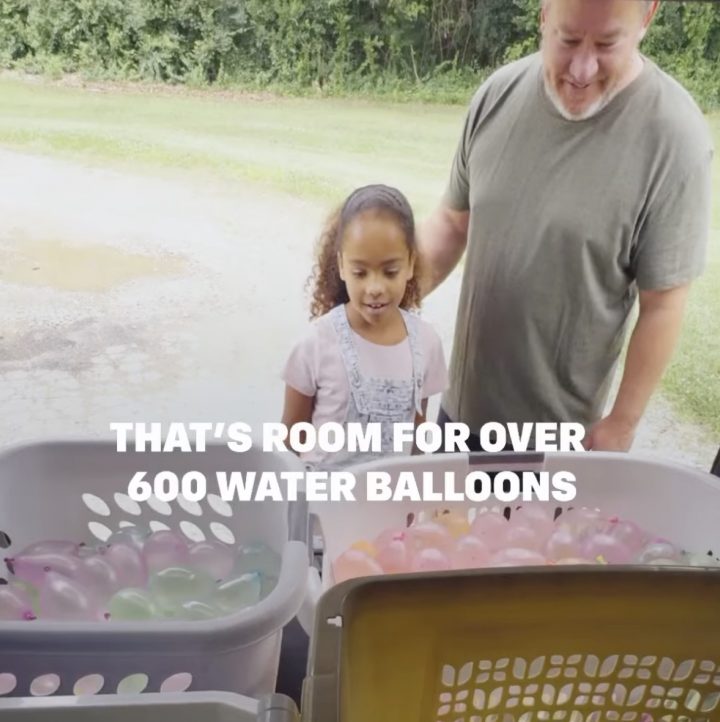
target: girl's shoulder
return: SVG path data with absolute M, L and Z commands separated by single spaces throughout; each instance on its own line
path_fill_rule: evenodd
M 331 314 L 332 311 L 318 317 L 312 319 L 302 333 L 300 337 L 296 342 L 296 346 L 301 346 L 306 348 L 315 347 L 321 348 L 325 345 L 334 341 L 336 335 Z
M 433 325 L 418 314 L 414 312 L 406 312 L 407 316 L 411 317 L 413 323 L 415 324 L 418 337 L 424 346 L 434 347 L 442 344 L 441 338 Z

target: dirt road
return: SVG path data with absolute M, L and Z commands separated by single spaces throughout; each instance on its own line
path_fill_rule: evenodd
M 293 342 L 303 332 L 307 316 L 303 285 L 311 266 L 313 242 L 327 209 L 289 196 L 237 185 L 225 186 L 188 177 L 135 175 L 0 149 L 0 306 L 3 315 L 0 336 L 0 445 L 49 436 L 108 436 L 110 421 L 246 421 L 252 425 L 280 418 L 282 400 L 281 367 Z M 655 400 L 634 447 L 639 452 L 657 451 L 660 455 L 708 468 L 714 455 L 713 442 L 691 425 L 680 422 L 662 399 Z M 459 282 L 456 274 L 429 299 L 423 315 L 439 329 L 449 354 Z

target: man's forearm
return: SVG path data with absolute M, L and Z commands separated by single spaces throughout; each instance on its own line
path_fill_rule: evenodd
M 467 232 L 468 214 L 451 210 L 441 206 L 418 228 L 417 241 L 423 270 L 421 283 L 422 295 L 426 296 L 445 280 L 457 265 L 464 252 L 467 241 Z
M 629 343 L 621 385 L 610 415 L 619 422 L 633 429 L 639 423 L 651 397 L 669 363 L 676 345 L 680 331 L 687 288 L 656 294 L 652 302 L 644 308 L 642 303 L 639 317 Z

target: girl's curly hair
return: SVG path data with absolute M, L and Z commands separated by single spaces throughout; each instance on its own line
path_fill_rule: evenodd
M 416 244 L 414 219 L 411 207 L 405 196 L 395 188 L 380 184 L 375 184 L 356 189 L 346 200 L 328 219 L 317 244 L 315 265 L 306 285 L 312 287 L 311 319 L 322 316 L 333 308 L 349 301 L 345 283 L 340 277 L 337 259 L 344 232 L 351 220 L 361 213 L 370 210 L 388 213 L 395 218 L 403 230 L 409 251 L 415 262 L 413 278 L 408 281 L 400 306 L 405 309 L 419 308 L 421 297 L 418 281 L 421 272 Z

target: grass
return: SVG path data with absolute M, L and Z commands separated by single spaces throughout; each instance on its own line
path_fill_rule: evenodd
M 355 99 L 311 99 L 190 91 L 149 93 L 137 88 L 84 90 L 60 85 L 1 78 L 0 83 L 0 143 L 7 147 L 129 168 L 198 174 L 265 185 L 273 189 L 315 199 L 327 204 L 339 201 L 351 188 L 364 183 L 380 181 L 395 184 L 405 191 L 420 216 L 430 211 L 442 193 L 464 117 L 465 105 L 392 103 Z M 720 190 L 720 113 L 709 117 L 718 150 L 714 167 L 715 206 L 707 272 L 694 287 L 679 347 L 663 382 L 663 392 L 681 413 L 720 436 Z
M 394 104 L 357 100 L 256 97 L 231 94 L 229 99 L 213 93 L 168 93 L 155 96 L 134 91 L 109 93 L 0 79 L 0 142 L 7 146 L 72 158 L 120 165 L 206 172 L 221 177 L 268 184 L 276 189 L 325 201 L 338 201 L 356 185 L 380 180 L 402 186 L 419 212 L 426 212 L 440 198 L 463 119 L 463 105 Z

